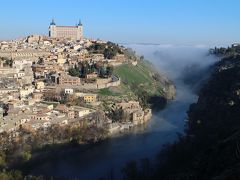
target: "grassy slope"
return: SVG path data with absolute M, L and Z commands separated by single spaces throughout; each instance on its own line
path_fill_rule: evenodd
M 148 72 L 144 67 L 140 65 L 136 66 L 134 66 L 127 64 L 125 64 L 115 68 L 114 73 L 120 77 L 122 78 L 120 79 L 124 82 L 132 84 L 136 83 L 137 84 L 151 84 L 152 82 L 152 80 Z
M 151 73 L 156 72 L 153 67 L 152 64 L 146 61 L 140 61 L 137 66 L 134 66 L 130 64 L 125 64 L 118 66 L 114 68 L 114 74 L 120 77 L 121 79 L 121 84 L 119 87 L 115 88 L 110 88 L 104 89 L 99 91 L 99 94 L 104 96 L 108 95 L 112 96 L 125 96 L 132 97 L 133 95 L 133 90 L 129 87 L 135 86 L 133 87 L 140 88 L 141 88 L 145 90 L 150 94 L 148 95 L 161 95 L 162 89 L 161 85 L 157 82 L 155 81 L 151 75 Z

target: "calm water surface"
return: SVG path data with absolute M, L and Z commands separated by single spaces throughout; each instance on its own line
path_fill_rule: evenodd
M 154 158 L 159 151 L 160 151 L 164 144 L 173 142 L 177 137 L 176 133 L 183 132 L 186 116 L 186 112 L 190 104 L 196 101 L 197 97 L 188 85 L 184 84 L 180 71 L 191 62 L 195 62 L 192 55 L 182 57 L 181 55 L 182 51 L 172 51 L 163 47 L 146 47 L 143 45 L 132 46 L 136 51 L 141 52 L 157 66 L 161 71 L 166 73 L 175 83 L 177 90 L 177 96 L 174 101 L 170 101 L 165 109 L 160 112 L 154 113 L 151 121 L 143 126 L 134 128 L 131 132 L 117 136 L 95 145 L 84 151 L 74 151 L 74 153 L 67 154 L 62 157 L 46 162 L 42 162 L 32 169 L 31 173 L 36 175 L 63 176 L 71 178 L 77 177 L 80 179 L 97 179 L 103 176 L 109 176 L 110 172 L 115 173 L 115 179 L 121 179 L 121 170 L 125 163 L 132 160 L 138 160 L 145 157 Z M 180 63 L 181 57 L 184 59 L 191 59 L 192 61 L 181 65 L 181 69 L 175 69 L 176 62 Z M 162 56 L 156 53 L 157 49 L 160 52 L 168 52 Z M 187 52 L 190 50 L 182 48 Z

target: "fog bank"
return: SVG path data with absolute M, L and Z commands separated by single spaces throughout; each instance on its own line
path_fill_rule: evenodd
M 158 70 L 163 74 L 173 81 L 177 91 L 177 95 L 175 100 L 168 103 L 167 107 L 162 111 L 153 115 L 153 119 L 150 123 L 151 131 L 161 131 L 164 125 L 163 121 L 170 125 L 165 129 L 171 133 L 176 132 L 183 133 L 184 129 L 184 121 L 187 117 L 187 112 L 189 105 L 197 101 L 197 93 L 200 88 L 205 81 L 210 75 L 210 68 L 218 59 L 208 53 L 209 47 L 203 46 L 185 46 L 163 45 L 144 45 L 134 44 L 127 46 L 136 51 L 137 55 L 142 55 L 148 60 L 153 63 Z
M 153 63 L 158 70 L 163 74 L 173 81 L 177 88 L 177 98 L 178 100 L 182 98 L 189 98 L 183 95 L 191 94 L 192 95 L 196 94 L 197 87 L 199 89 L 199 84 L 208 77 L 209 73 L 208 72 L 210 66 L 214 64 L 217 60 L 217 58 L 213 56 L 208 54 L 209 47 L 205 46 L 185 46 L 163 45 L 143 45 L 136 44 L 132 45 L 127 46 L 134 49 L 138 55 L 142 55 L 148 60 Z M 188 92 L 182 92 L 186 90 Z
M 215 62 L 217 59 L 211 56 L 207 56 L 209 48 L 200 46 L 193 47 L 185 46 L 157 45 L 124 45 L 130 47 L 136 51 L 138 55 L 144 55 L 146 59 L 152 62 L 155 66 L 159 70 L 173 81 L 177 89 L 177 96 L 175 100 L 168 103 L 165 109 L 158 113 L 154 113 L 151 121 L 141 126 L 134 128 L 130 132 L 123 135 L 115 137 L 94 145 L 85 151 L 78 150 L 73 154 L 65 154 L 59 158 L 54 159 L 42 162 L 33 167 L 31 173 L 37 175 L 59 176 L 74 177 L 79 177 L 79 179 L 96 179 L 114 174 L 114 179 L 121 179 L 121 169 L 128 162 L 132 160 L 138 161 L 143 158 L 148 157 L 146 158 L 154 159 L 156 155 L 160 151 L 164 144 L 176 141 L 177 137 L 176 133 L 183 133 L 186 115 L 189 105 L 197 100 L 196 89 L 200 82 L 207 77 L 207 68 Z

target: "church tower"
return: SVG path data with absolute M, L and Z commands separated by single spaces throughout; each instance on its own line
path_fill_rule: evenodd
M 49 37 L 55 37 L 56 36 L 55 31 L 56 27 L 56 23 L 55 23 L 53 18 L 51 24 L 50 22 L 49 31 Z
M 77 25 L 78 31 L 78 35 L 77 36 L 79 37 L 77 37 L 79 40 L 83 38 L 83 26 L 80 19 L 79 18 L 79 23 Z

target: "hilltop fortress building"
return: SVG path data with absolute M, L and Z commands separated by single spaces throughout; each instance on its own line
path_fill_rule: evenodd
M 83 37 L 83 27 L 81 21 L 75 26 L 57 26 L 54 21 L 53 19 L 49 27 L 49 36 L 53 38 L 69 38 L 75 40 L 81 40 Z

